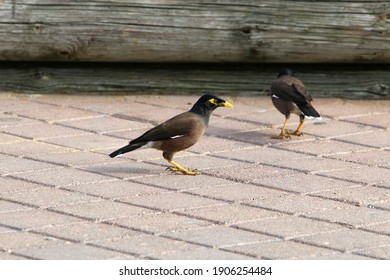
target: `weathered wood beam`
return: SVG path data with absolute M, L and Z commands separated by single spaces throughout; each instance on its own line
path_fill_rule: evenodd
M 0 0 L 0 60 L 25 61 L 89 61 L 112 62 L 237 62 L 298 63 L 390 63 L 390 2 L 386 0 L 381 1 L 369 0 L 312 1 L 283 0 L 218 0 L 214 1 L 198 0 L 189 1 L 169 0 L 87 0 L 83 1 L 31 0 Z
M 141 94 L 157 93 L 162 94 L 197 94 L 203 91 L 208 91 L 225 95 L 237 96 L 242 95 L 269 95 L 270 85 L 282 66 L 278 64 L 145 64 L 69 63 L 2 63 L 0 65 L 0 92 L 12 92 L 34 94 Z M 371 99 L 390 99 L 390 81 L 389 77 L 390 65 L 375 65 L 371 64 L 357 65 L 326 65 L 301 64 L 289 66 L 296 71 L 296 76 L 302 80 L 314 97 L 366 98 Z

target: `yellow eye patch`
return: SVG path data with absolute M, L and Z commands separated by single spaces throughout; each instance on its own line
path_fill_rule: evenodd
M 218 104 L 215 98 L 212 98 L 208 101 L 211 103 L 215 105 L 219 105 Z

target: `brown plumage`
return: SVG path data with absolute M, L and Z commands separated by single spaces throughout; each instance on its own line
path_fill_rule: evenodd
M 271 87 L 272 101 L 274 105 L 286 118 L 280 134 L 276 138 L 283 139 L 281 138 L 290 137 L 289 135 L 295 135 L 299 136 L 303 134 L 300 131 L 303 125 L 305 117 L 320 119 L 321 117 L 311 104 L 312 98 L 305 86 L 301 81 L 293 76 L 293 72 L 289 69 L 283 69 L 272 83 Z M 295 131 L 286 130 L 287 123 L 292 113 L 298 115 L 300 119 L 300 123 Z
M 190 170 L 185 168 L 172 160 L 175 153 L 186 149 L 197 143 L 204 133 L 208 125 L 210 116 L 213 110 L 219 107 L 233 107 L 230 103 L 214 95 L 206 94 L 201 97 L 194 105 L 191 110 L 178 115 L 164 122 L 149 130 L 139 137 L 133 140 L 127 145 L 117 150 L 110 154 L 110 157 L 115 157 L 128 152 L 141 148 L 152 148 L 163 151 L 163 157 L 171 164 L 176 167 L 171 169 L 181 174 L 192 175 L 200 174 L 199 172 Z

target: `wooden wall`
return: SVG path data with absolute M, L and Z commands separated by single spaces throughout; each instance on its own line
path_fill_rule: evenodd
M 197 0 L 87 0 L 83 1 L 33 0 L 0 0 L 0 60 L 29 61 L 88 61 L 111 62 L 207 62 L 308 63 L 390 63 L 390 1 L 358 0 L 323 1 L 275 0 L 217 0 L 213 1 Z
M 86 93 L 109 94 L 150 93 L 195 93 L 206 90 L 231 95 L 269 95 L 269 87 L 277 72 L 283 67 L 290 66 L 307 85 L 313 96 L 334 96 L 348 98 L 390 98 L 390 1 L 360 0 L 321 1 L 311 0 L 192 0 L 71 0 L 67 1 L 51 0 L 0 0 L 0 91 L 31 93 Z

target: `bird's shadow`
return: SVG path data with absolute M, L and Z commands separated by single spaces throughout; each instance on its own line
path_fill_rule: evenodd
M 239 131 L 232 129 L 226 128 L 223 134 L 214 134 L 211 132 L 206 134 L 206 136 L 215 137 L 224 139 L 234 141 L 245 143 L 262 146 L 280 142 L 280 140 L 273 138 L 280 133 L 277 129 L 270 129 L 272 128 L 262 130 L 246 131 Z
M 131 176 L 132 175 L 156 175 L 160 174 L 165 170 L 164 166 L 156 166 L 150 165 L 150 168 L 144 167 L 137 167 L 133 165 L 135 164 L 132 164 L 127 167 L 125 166 L 109 166 L 105 165 L 97 166 L 93 166 L 87 170 L 101 175 L 107 175 L 117 177 L 122 177 L 122 178 Z

